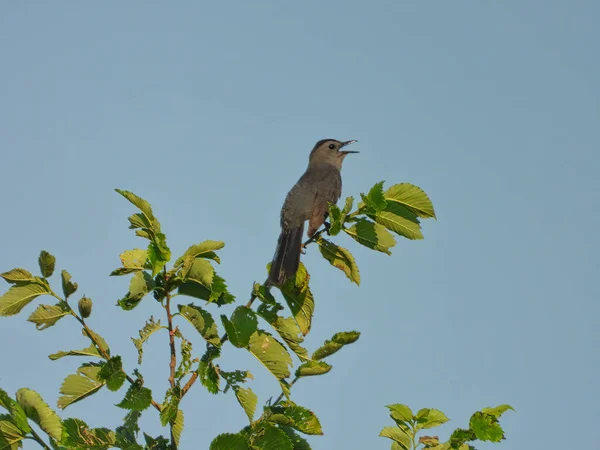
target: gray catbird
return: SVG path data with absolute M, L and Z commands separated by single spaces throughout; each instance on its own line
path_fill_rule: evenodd
M 267 281 L 268 285 L 280 286 L 288 279 L 294 276 L 298 269 L 305 221 L 309 220 L 308 236 L 312 237 L 324 222 L 327 215 L 330 203 L 336 203 L 341 194 L 342 184 L 340 172 L 344 158 L 350 153 L 359 153 L 355 151 L 341 151 L 342 148 L 357 141 L 353 140 L 342 142 L 332 139 L 324 139 L 317 142 L 310 154 L 308 168 L 287 195 L 281 211 L 281 231 Z

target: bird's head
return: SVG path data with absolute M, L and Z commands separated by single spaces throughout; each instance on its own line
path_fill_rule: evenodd
M 322 164 L 329 164 L 341 169 L 343 161 L 348 154 L 355 153 L 360 153 L 357 151 L 342 150 L 347 146 L 358 141 L 354 140 L 350 140 L 344 142 L 333 139 L 322 139 L 316 143 L 310 155 L 309 161 L 309 165 Z

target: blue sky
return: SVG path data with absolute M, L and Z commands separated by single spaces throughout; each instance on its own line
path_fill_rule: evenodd
M 439 220 L 424 223 L 425 241 L 399 240 L 392 257 L 365 250 L 343 235 L 335 240 L 355 253 L 363 280 L 359 289 L 311 249 L 305 257 L 316 301 L 315 319 L 306 343 L 312 350 L 338 330 L 361 330 L 361 340 L 331 358 L 332 373 L 300 382 L 293 390 L 294 401 L 317 412 L 326 435 L 309 439 L 315 449 L 384 449 L 390 446 L 377 432 L 391 423 L 384 405 L 394 403 L 440 408 L 453 420 L 437 433 L 444 438 L 453 427 L 465 426 L 472 411 L 506 402 L 517 408 L 503 417 L 508 442 L 478 448 L 567 449 L 597 428 L 600 354 L 598 266 L 600 109 L 599 4 L 593 1 L 447 2 L 392 2 L 179 2 L 4 2 L 0 8 L 0 127 L 2 215 L 0 222 L 0 272 L 17 266 L 35 270 L 40 249 L 51 251 L 95 304 L 91 324 L 134 369 L 135 351 L 130 341 L 149 315 L 162 313 L 151 298 L 133 312 L 123 312 L 114 305 L 127 289 L 127 279 L 108 278 L 123 250 L 143 245 L 126 227 L 133 208 L 112 190 L 117 187 L 132 190 L 152 203 L 175 256 L 205 238 L 226 241 L 219 270 L 241 302 L 246 302 L 253 281 L 262 281 L 279 233 L 279 208 L 288 190 L 304 171 L 311 146 L 320 138 L 358 139 L 360 153 L 345 160 L 343 195 L 360 195 L 376 182 L 412 182 L 432 197 Z M 81 360 L 48 361 L 48 353 L 87 345 L 73 320 L 39 333 L 25 320 L 33 305 L 19 316 L 1 320 L 2 362 L 0 386 L 12 393 L 24 385 L 37 390 L 54 406 L 62 379 L 77 368 Z M 217 433 L 238 431 L 247 420 L 231 394 L 213 397 L 198 385 L 183 402 L 187 421 L 181 448 L 205 448 Z M 116 426 L 124 413 L 112 406 L 123 394 L 103 392 L 68 408 L 63 416 L 83 416 L 91 426 Z M 260 395 L 259 405 L 278 393 L 276 381 L 247 354 L 228 346 L 221 367 L 250 369 L 256 375 L 250 386 Z M 149 342 L 141 371 L 158 394 L 167 386 L 167 337 L 158 335 Z M 142 424 L 155 435 L 162 431 L 153 411 L 147 411 Z

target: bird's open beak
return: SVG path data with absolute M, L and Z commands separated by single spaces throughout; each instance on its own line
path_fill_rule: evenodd
M 359 142 L 356 140 L 350 140 L 342 143 L 342 148 L 354 143 Z M 341 153 L 345 154 L 356 153 L 360 153 L 357 151 L 341 151 Z

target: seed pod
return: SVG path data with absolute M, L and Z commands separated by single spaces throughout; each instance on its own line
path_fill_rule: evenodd
M 81 313 L 82 318 L 87 318 L 90 316 L 92 309 L 92 301 L 91 299 L 84 296 L 79 300 L 78 304 L 78 308 L 80 315 Z

